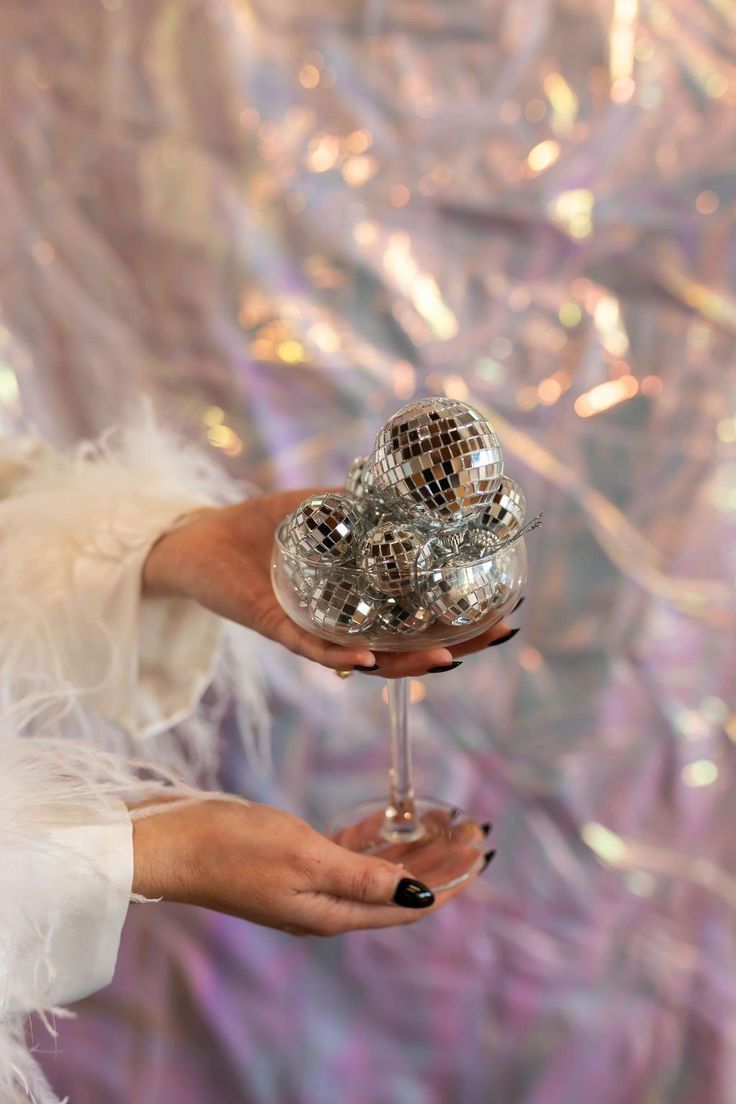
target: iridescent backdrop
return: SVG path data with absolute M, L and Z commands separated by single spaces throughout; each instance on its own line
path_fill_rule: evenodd
M 171 421 L 220 452 L 229 469 L 263 488 L 334 481 L 396 406 L 428 392 L 469 399 L 489 411 L 533 514 L 544 508 L 548 524 L 530 543 L 531 579 L 518 639 L 446 675 L 413 683 L 420 786 L 494 821 L 498 860 L 459 902 L 415 928 L 306 942 L 179 907 L 136 908 L 129 919 L 116 984 L 83 1007 L 46 1063 L 55 1086 L 74 1101 L 284 1104 L 725 1104 L 736 1100 L 736 842 L 733 789 L 736 778 L 736 424 L 734 222 L 736 195 L 736 10 L 732 0 L 255 0 L 6 0 L 0 6 L 0 405 L 10 425 L 29 419 L 59 442 L 104 429 L 137 391 L 149 392 Z M 339 679 L 271 647 L 265 650 L 273 715 L 274 776 L 260 778 L 226 738 L 223 783 L 290 808 L 321 825 L 336 808 L 382 788 L 388 752 L 379 682 Z

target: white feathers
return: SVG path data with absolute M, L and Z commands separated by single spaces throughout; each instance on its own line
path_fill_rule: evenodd
M 119 434 L 109 433 L 99 445 L 85 443 L 70 457 L 59 456 L 38 443 L 18 472 L 11 494 L 0 505 L 0 710 L 23 726 L 33 719 L 63 716 L 76 705 L 114 705 L 102 714 L 128 709 L 127 721 L 134 725 L 134 707 L 122 698 L 136 688 L 136 645 L 141 569 L 150 546 L 186 511 L 236 497 L 235 488 L 201 452 L 157 427 L 147 410 L 135 426 Z
M 213 615 L 189 601 L 173 598 L 140 598 L 140 573 L 151 545 L 181 517 L 197 507 L 238 501 L 245 490 L 227 477 L 203 451 L 157 425 L 148 407 L 143 408 L 136 422 L 123 431 L 109 431 L 99 444 L 84 443 L 69 457 L 60 456 L 38 440 L 0 444 L 0 488 L 11 492 L 0 504 L 0 713 L 18 729 L 89 739 L 121 752 L 142 753 L 195 777 L 213 777 L 216 763 L 216 725 L 235 689 L 246 743 L 257 767 L 268 762 L 267 731 L 253 633 L 229 624 L 225 632 L 229 663 L 216 670 L 223 624 Z M 214 679 L 206 710 L 194 718 L 195 706 Z M 172 739 L 171 727 L 185 721 Z

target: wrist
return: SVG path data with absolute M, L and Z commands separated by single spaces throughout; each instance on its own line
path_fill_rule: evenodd
M 149 898 L 173 901 L 189 900 L 193 891 L 192 880 L 196 866 L 198 826 L 201 819 L 201 805 L 176 809 L 177 799 L 169 799 L 172 807 L 152 815 L 133 817 L 133 844 L 134 860 L 133 893 Z
M 216 507 L 197 507 L 180 515 L 172 525 L 154 541 L 144 562 L 142 574 L 142 585 L 144 593 L 156 595 L 173 595 L 184 593 L 185 589 L 186 568 L 189 557 L 189 531 L 205 516 L 215 511 Z

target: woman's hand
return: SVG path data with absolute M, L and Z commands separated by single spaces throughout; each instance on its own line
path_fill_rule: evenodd
M 174 804 L 164 812 L 134 820 L 135 894 L 202 906 L 296 935 L 334 935 L 353 930 L 408 924 L 436 910 L 467 886 L 467 882 L 435 899 L 428 889 L 402 868 L 379 858 L 353 853 L 327 839 L 297 817 L 266 805 L 247 805 L 226 800 L 209 800 L 194 804 Z
M 312 491 L 301 490 L 258 496 L 233 507 L 199 511 L 178 528 L 164 535 L 154 546 L 144 567 L 144 586 L 149 592 L 188 596 L 223 617 L 241 623 L 282 644 L 293 652 L 337 670 L 377 665 L 373 673 L 389 678 L 424 675 L 432 668 L 446 668 L 462 656 L 480 650 L 508 635 L 509 626 L 505 621 L 475 639 L 453 648 L 436 647 L 399 653 L 377 653 L 358 642 L 341 646 L 327 642 L 296 625 L 281 609 L 272 590 L 270 572 L 274 532 L 278 523 Z

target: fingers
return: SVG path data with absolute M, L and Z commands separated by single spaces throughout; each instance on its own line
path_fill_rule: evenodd
M 368 673 L 386 678 L 417 677 L 440 670 L 450 670 L 467 656 L 508 643 L 520 632 L 519 628 L 511 628 L 508 621 L 504 619 L 478 636 L 450 648 L 437 648 L 425 651 L 398 653 L 387 653 L 375 652 L 377 667 Z M 512 612 L 515 613 L 525 599 L 521 598 Z
M 452 663 L 452 653 L 448 648 L 436 647 L 428 650 L 396 653 L 375 651 L 375 661 L 378 665 L 375 671 L 369 672 L 384 678 L 419 677 L 427 673 L 434 667 L 447 665 Z
M 302 931 L 308 928 L 311 934 L 325 937 L 343 934 L 356 930 L 370 930 L 409 925 L 435 913 L 467 888 L 477 875 L 476 873 L 457 886 L 435 896 L 434 902 L 425 908 L 415 909 L 393 905 L 363 903 L 359 901 L 324 895 L 312 896 L 309 906 L 309 921 L 302 927 Z M 483 860 L 478 860 L 478 874 Z
M 289 623 L 274 638 L 297 654 L 335 670 L 343 670 L 358 667 L 371 669 L 367 672 L 385 678 L 416 677 L 426 674 L 434 666 L 444 666 L 452 663 L 452 654 L 449 649 L 441 647 L 419 651 L 395 653 L 372 651 L 356 643 L 354 647 L 342 646 L 327 642 Z
M 320 889 L 327 894 L 357 903 L 375 905 L 395 904 L 412 910 L 425 909 L 433 904 L 435 899 L 428 887 L 415 879 L 402 867 L 380 858 L 352 852 L 336 844 L 332 844 Z
M 374 653 L 368 647 L 356 641 L 355 645 L 351 647 L 332 644 L 299 627 L 284 616 L 283 621 L 273 633 L 272 638 L 294 653 L 331 669 L 342 670 L 360 666 L 372 667 L 376 663 Z

